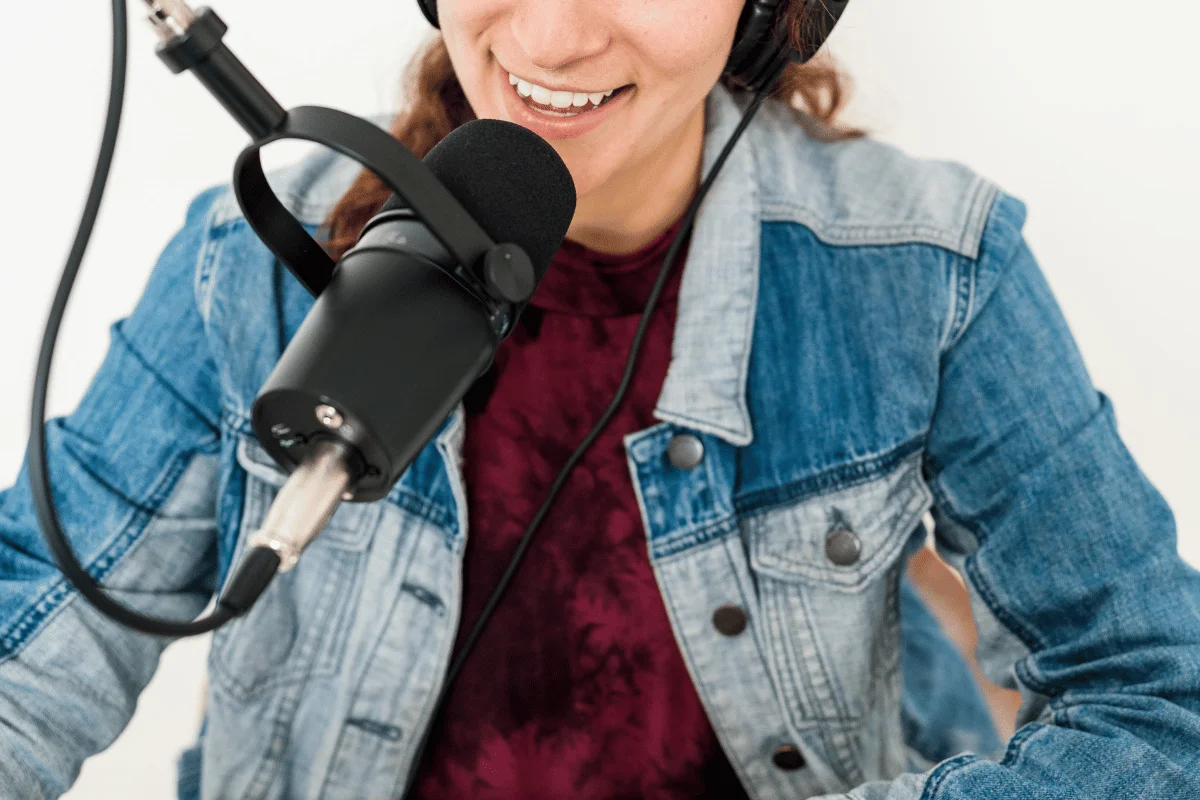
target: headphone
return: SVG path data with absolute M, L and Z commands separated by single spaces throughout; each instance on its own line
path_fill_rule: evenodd
M 775 25 L 778 8 L 789 0 L 748 0 L 740 16 L 731 52 L 723 73 L 731 78 L 736 84 L 756 93 L 768 93 L 773 90 L 772 79 L 777 77 L 783 62 L 805 63 L 816 54 L 840 18 L 850 0 L 795 0 L 804 4 L 799 18 L 804 31 L 803 49 L 796 51 L 787 40 L 787 32 Z M 423 14 L 433 27 L 439 28 L 436 5 L 436 0 L 416 0 Z

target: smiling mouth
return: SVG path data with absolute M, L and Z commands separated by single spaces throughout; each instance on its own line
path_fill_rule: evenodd
M 525 96 L 520 93 L 515 85 L 511 87 L 518 97 L 528 106 L 550 116 L 567 117 L 575 117 L 597 109 L 620 96 L 625 92 L 633 87 L 631 83 L 614 90 L 611 94 L 604 97 L 599 104 L 595 104 L 590 101 L 582 106 L 571 106 L 560 108 L 535 101 L 532 96 Z
M 509 88 L 525 106 L 547 117 L 572 118 L 594 111 L 633 88 L 636 84 L 627 84 L 611 90 L 607 94 L 549 89 L 526 80 L 506 68 L 497 58 L 494 62 L 509 84 Z M 561 105 L 555 106 L 550 99 L 557 101 Z M 535 95 L 545 101 L 535 100 Z M 564 95 L 567 101 L 564 106 Z

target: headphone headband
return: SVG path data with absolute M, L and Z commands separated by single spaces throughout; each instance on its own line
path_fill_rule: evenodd
M 850 0 L 794 0 L 805 3 L 800 18 L 805 33 L 803 50 L 795 51 L 786 40 L 786 31 L 777 29 L 775 23 L 778 7 L 790 0 L 748 0 L 739 19 L 732 49 L 723 74 L 730 76 L 735 83 L 755 93 L 766 93 L 774 89 L 766 85 L 782 61 L 789 60 L 795 63 L 805 63 L 817 53 L 842 15 Z M 436 0 L 416 0 L 426 19 L 436 28 L 440 27 L 437 19 Z

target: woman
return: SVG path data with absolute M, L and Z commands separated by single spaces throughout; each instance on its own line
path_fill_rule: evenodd
M 578 209 L 553 267 L 492 366 L 383 501 L 342 505 L 294 570 L 278 577 L 250 613 L 214 634 L 205 726 L 182 762 L 180 796 L 218 798 L 461 797 L 850 798 L 1189 797 L 1200 795 L 1200 577 L 1176 556 L 1172 513 L 1123 448 L 1107 399 L 1095 389 L 1021 231 L 1025 206 L 964 166 L 914 158 L 833 125 L 841 94 L 833 70 L 792 66 L 730 155 L 658 297 L 648 300 L 685 211 L 750 98 L 722 76 L 743 4 L 730 0 L 677 4 L 442 0 L 436 8 L 443 34 L 417 62 L 411 107 L 391 128 L 418 156 L 471 116 L 514 120 L 544 133 L 572 172 Z M 60 516 L 79 554 L 120 600 L 167 618 L 199 614 L 286 477 L 250 433 L 249 406 L 313 301 L 248 229 L 227 186 L 197 197 L 132 315 L 114 326 L 112 349 L 78 410 L 49 424 L 49 456 Z M 0 787 L 6 797 L 57 796 L 75 779 L 81 760 L 117 737 L 166 642 L 118 629 L 65 588 L 40 538 L 25 471 L 0 500 L 4 572 Z M 968 672 L 903 574 L 924 540 L 929 513 L 940 554 L 963 573 L 979 633 L 978 663 L 991 680 L 1023 694 L 1016 735 L 1003 747 Z M 347 160 L 320 155 L 274 175 L 276 192 L 340 256 L 389 192 Z M 506 595 L 439 705 L 447 669 L 559 468 L 606 409 L 645 307 L 652 310 L 628 395 L 564 484 Z M 566 122 L 536 104 L 587 109 L 613 89 L 609 102 Z M 797 6 L 786 5 L 780 23 L 798 41 Z

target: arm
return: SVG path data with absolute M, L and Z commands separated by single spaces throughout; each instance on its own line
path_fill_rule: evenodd
M 185 224 L 164 250 L 132 315 L 112 325 L 109 352 L 73 414 L 47 422 L 47 454 L 56 506 L 64 529 L 82 563 L 116 600 L 166 618 L 191 619 L 205 607 L 215 579 L 217 468 L 219 393 L 215 366 L 208 352 L 193 290 L 195 266 L 205 242 L 207 211 L 219 191 L 209 190 L 190 204 Z M 0 493 L 0 797 L 27 799 L 59 796 L 75 781 L 84 759 L 108 746 L 125 727 L 169 640 L 128 631 L 94 611 L 63 578 L 42 538 L 32 500 L 26 461 L 13 487 Z
M 1000 764 L 967 754 L 942 762 L 927 773 L 861 786 L 849 795 L 857 800 L 980 800 L 1024 798 L 1180 800 L 1200 797 L 1200 575 L 1178 557 L 1173 514 L 1122 444 L 1108 397 L 1094 389 L 1063 317 L 1022 234 L 1024 204 L 1001 193 L 989 217 L 979 260 L 962 265 L 973 273 L 965 320 L 950 335 L 941 362 L 941 384 L 927 448 L 927 476 L 935 497 L 935 533 L 939 553 L 963 574 L 980 638 L 976 652 L 983 672 L 994 682 L 1022 693 L 1016 731 Z

